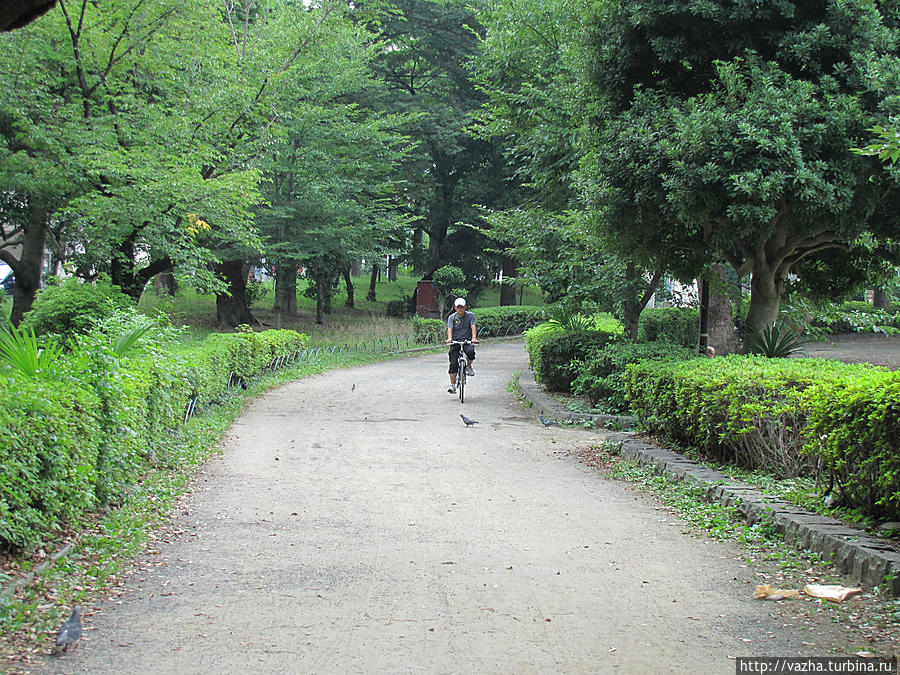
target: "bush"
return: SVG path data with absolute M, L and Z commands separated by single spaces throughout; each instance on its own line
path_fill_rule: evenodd
M 392 300 L 387 303 L 386 312 L 388 316 L 395 317 L 403 317 L 406 313 L 408 302 L 403 300 Z
M 435 344 L 445 342 L 447 334 L 447 326 L 446 322 L 439 319 L 431 319 L 415 316 L 413 319 L 413 325 L 414 339 L 417 343 L 426 344 Z
M 477 316 L 478 336 L 491 337 L 521 334 L 544 321 L 545 308 L 530 306 L 498 306 L 473 310 Z
M 551 367 L 544 365 L 544 344 L 562 335 L 577 333 L 565 331 L 561 322 L 550 320 L 525 331 L 526 347 L 529 354 L 529 365 L 534 371 L 538 380 L 548 386 L 541 378 Z M 600 313 L 591 318 L 596 329 L 592 332 L 598 332 L 608 336 L 621 336 L 624 332 L 622 324 L 608 313 Z M 598 342 L 598 349 L 606 344 L 609 340 Z M 586 355 L 582 354 L 577 360 L 584 360 Z M 567 361 L 564 367 L 571 368 Z
M 805 451 L 820 460 L 843 503 L 867 515 L 895 521 L 900 519 L 900 455 L 897 451 L 897 440 L 900 436 L 900 373 L 868 369 L 838 387 L 822 384 L 811 387 L 807 395 L 808 424 L 805 434 Z
M 790 477 L 811 473 L 817 461 L 803 452 L 803 434 L 808 412 L 804 392 L 814 386 L 838 387 L 864 370 L 864 366 L 846 364 L 831 360 L 797 359 L 767 359 L 763 357 L 731 355 L 724 357 L 664 363 L 637 363 L 626 368 L 626 394 L 631 408 L 648 430 L 671 440 L 680 445 L 694 448 L 709 458 Z
M 679 345 L 690 348 L 696 348 L 699 342 L 699 310 L 691 308 L 663 307 L 644 309 L 640 316 L 638 339 L 649 342 L 664 342 Z
M 573 393 L 587 396 L 592 407 L 596 407 L 602 400 L 604 409 L 610 413 L 618 414 L 628 412 L 629 408 L 625 395 L 625 371 L 628 364 L 649 361 L 675 361 L 686 360 L 699 357 L 695 351 L 686 347 L 662 342 L 644 343 L 626 343 L 617 341 L 606 345 L 598 351 L 591 354 L 578 369 L 578 373 L 572 384 Z
M 578 373 L 578 366 L 592 353 L 621 338 L 619 334 L 601 331 L 567 332 L 559 330 L 552 330 L 531 334 L 532 338 L 528 345 L 529 353 L 533 354 L 532 363 L 536 379 L 549 390 L 565 392 L 570 390 L 573 381 Z
M 6 378 L 0 387 L 0 542 L 7 547 L 22 547 L 39 544 L 42 534 L 56 530 L 61 522 L 76 521 L 80 515 L 95 505 L 96 466 L 103 425 L 98 417 L 99 401 L 90 386 L 74 383 L 45 382 L 24 377 Z
M 828 304 L 821 308 L 812 322 L 812 332 L 838 333 L 854 332 L 858 333 L 871 332 L 894 333 L 900 326 L 900 316 L 895 308 L 887 309 L 877 308 L 866 302 L 851 301 L 838 304 Z
M 173 346 L 165 326 L 147 331 L 123 356 L 116 353 L 114 342 L 103 329 L 122 321 L 114 318 L 87 335 L 75 338 L 73 351 L 59 360 L 55 370 L 59 376 L 52 383 L 0 371 L 0 545 L 20 547 L 39 543 L 42 535 L 66 522 L 77 524 L 80 514 L 98 504 L 118 503 L 139 480 L 149 462 L 173 465 L 179 461 L 180 447 L 175 441 L 185 417 L 186 405 L 196 396 L 200 404 L 224 398 L 232 371 L 246 379 L 268 370 L 277 358 L 292 355 L 305 347 L 306 336 L 290 330 L 214 335 L 199 345 Z
M 133 305 L 131 299 L 107 280 L 99 280 L 94 283 L 83 283 L 73 277 L 65 280 L 60 284 L 42 289 L 38 291 L 33 307 L 23 318 L 22 327 L 34 331 L 37 335 L 56 334 L 68 337 L 89 332 L 98 321 L 111 316 L 117 311 Z

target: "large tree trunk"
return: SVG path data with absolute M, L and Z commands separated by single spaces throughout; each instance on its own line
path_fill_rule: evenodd
M 376 285 L 379 274 L 379 267 L 378 263 L 373 262 L 368 293 L 367 294 L 367 300 L 371 302 L 376 302 Z
M 731 298 L 727 291 L 727 284 L 724 265 L 714 265 L 710 267 L 711 273 L 708 324 L 708 344 L 714 348 L 717 355 L 724 355 L 738 352 L 738 345 L 734 327 L 734 312 Z
M 776 323 L 779 315 L 780 306 L 784 291 L 784 280 L 777 278 L 776 271 L 763 261 L 757 258 L 754 263 L 751 280 L 751 299 L 745 328 L 746 332 L 760 332 Z
M 438 176 L 439 182 L 436 186 L 429 206 L 428 223 L 429 242 L 427 263 L 425 272 L 428 278 L 441 266 L 442 258 L 442 249 L 447 237 L 451 220 L 453 201 L 458 179 L 441 172 Z
M 420 226 L 413 230 L 412 253 L 413 271 L 416 276 L 423 276 L 425 272 L 425 261 L 426 253 L 424 249 L 424 231 Z
M 11 322 L 17 326 L 21 323 L 23 316 L 32 308 L 37 291 L 40 287 L 42 265 L 48 226 L 48 215 L 44 209 L 36 209 L 31 212 L 31 221 L 24 231 L 21 243 L 21 250 L 18 258 L 14 258 L 8 251 L 4 251 L 3 259 L 11 268 L 15 277 L 15 284 L 13 288 L 13 304 L 10 317 Z
M 246 295 L 247 269 L 244 260 L 229 260 L 216 265 L 216 270 L 219 276 L 226 282 L 228 294 L 218 293 L 216 297 L 217 323 L 220 329 L 238 326 L 244 324 L 250 325 L 256 322 L 246 302 Z
M 291 259 L 279 259 L 274 262 L 275 282 L 275 296 L 273 310 L 277 313 L 292 315 L 296 315 L 298 311 L 297 302 L 297 273 L 299 266 L 299 261 Z
M 173 270 L 170 266 L 170 268 L 156 275 L 155 280 L 155 291 L 157 296 L 167 295 L 170 296 L 175 296 L 177 290 L 177 286 Z
M 355 307 L 354 293 L 354 289 L 351 278 L 351 272 L 352 268 L 348 266 L 344 268 L 342 272 L 346 286 L 347 298 L 345 305 L 350 308 Z
M 873 303 L 874 307 L 884 309 L 888 309 L 890 306 L 890 296 L 882 289 L 875 289 L 874 292 Z
M 391 256 L 388 263 L 388 282 L 396 282 L 399 277 L 399 259 L 395 258 Z
M 507 283 L 507 279 L 515 279 L 519 263 L 509 256 L 503 256 L 502 261 L 503 282 L 500 287 L 500 306 L 508 306 L 516 304 L 516 287 L 511 283 Z
M 642 289 L 643 274 L 633 262 L 627 262 L 626 267 L 626 274 L 624 316 L 623 320 L 625 331 L 625 336 L 631 341 L 636 341 L 638 336 L 639 318 L 641 313 L 651 298 L 662 276 L 662 271 L 655 271 L 646 287 Z

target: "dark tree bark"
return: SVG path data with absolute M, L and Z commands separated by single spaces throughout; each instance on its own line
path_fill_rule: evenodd
M 882 289 L 874 289 L 873 305 L 877 308 L 886 309 L 890 307 L 890 298 L 888 294 Z
M 354 289 L 351 277 L 351 266 L 346 266 L 342 272 L 346 287 L 347 295 L 346 306 L 352 309 L 355 305 L 354 296 Z
M 231 328 L 244 324 L 250 325 L 256 322 L 246 302 L 247 267 L 244 260 L 229 260 L 216 265 L 216 272 L 226 283 L 229 294 L 219 293 L 216 297 L 217 321 L 220 329 Z
M 275 297 L 273 309 L 276 313 L 296 315 L 298 311 L 297 302 L 297 271 L 299 267 L 299 261 L 292 259 L 283 260 L 279 259 L 274 262 L 275 278 Z
M 392 282 L 396 282 L 399 277 L 399 259 L 390 256 L 388 267 L 388 281 Z
M 503 278 L 504 282 L 500 286 L 500 306 L 516 305 L 516 289 L 514 285 L 510 283 L 506 283 L 507 278 L 511 279 L 517 277 L 518 262 L 509 256 L 503 256 L 502 262 Z
M 710 269 L 711 276 L 709 306 L 709 345 L 715 349 L 716 355 L 726 355 L 738 352 L 737 336 L 735 331 L 733 303 L 727 291 L 726 271 L 724 265 L 713 265 Z
M 27 312 L 32 308 L 37 291 L 40 287 L 44 250 L 48 228 L 48 213 L 43 209 L 31 209 L 29 215 L 29 225 L 24 228 L 20 239 L 21 247 L 18 257 L 14 256 L 8 248 L 0 249 L 0 258 L 10 266 L 15 277 L 15 284 L 13 288 L 13 303 L 10 319 L 14 326 L 18 326 Z
M 44 14 L 56 5 L 56 0 L 6 0 L 0 4 L 0 31 L 9 31 L 25 26 Z
M 380 269 L 378 263 L 373 263 L 370 279 L 369 288 L 367 295 L 367 300 L 371 302 L 376 302 L 376 285 Z
M 158 296 L 166 295 L 175 297 L 177 286 L 173 270 L 174 269 L 170 268 L 165 270 L 156 275 L 155 280 L 155 289 Z
M 639 318 L 641 313 L 648 303 L 662 277 L 662 270 L 655 271 L 643 294 L 639 293 L 641 289 L 642 274 L 633 262 L 628 262 L 626 266 L 626 281 L 624 317 L 625 336 L 632 341 L 636 341 L 638 334 Z
M 428 221 L 429 245 L 427 256 L 426 276 L 430 277 L 436 269 L 441 266 L 442 249 L 447 237 L 450 225 L 453 205 L 453 200 L 459 178 L 454 174 L 439 171 L 437 175 L 440 184 L 436 186 L 429 206 Z
M 413 232 L 412 252 L 413 262 L 413 271 L 416 276 L 424 276 L 425 270 L 425 263 L 426 253 L 424 249 L 424 230 L 421 228 L 416 228 Z

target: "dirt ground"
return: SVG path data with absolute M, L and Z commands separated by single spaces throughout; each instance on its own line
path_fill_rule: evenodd
M 648 496 L 606 479 L 575 459 L 578 449 L 599 441 L 595 431 L 542 426 L 506 387 L 515 371 L 525 369 L 528 357 L 521 343 L 482 344 L 464 406 L 446 391 L 446 355 L 438 354 L 332 372 L 286 385 L 255 400 L 227 434 L 223 454 L 207 464 L 182 504 L 168 535 L 138 561 L 123 597 L 85 608 L 85 635 L 75 652 L 31 664 L 31 673 L 735 673 L 736 656 L 829 655 L 866 648 L 859 635 L 817 614 L 811 601 L 778 603 L 751 600 L 760 576 L 743 561 L 739 547 L 684 532 L 686 527 Z M 480 422 L 471 429 L 462 425 L 460 412 Z
M 894 369 L 900 368 L 900 335 L 890 336 L 871 334 L 841 334 L 832 336 L 826 341 L 812 342 L 807 344 L 805 350 L 808 356 L 818 358 L 830 358 L 852 363 L 869 363 Z

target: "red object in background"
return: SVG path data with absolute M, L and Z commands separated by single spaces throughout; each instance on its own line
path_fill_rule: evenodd
M 427 318 L 441 318 L 437 302 L 437 294 L 432 281 L 428 280 L 422 280 L 417 283 L 416 304 L 416 315 Z

